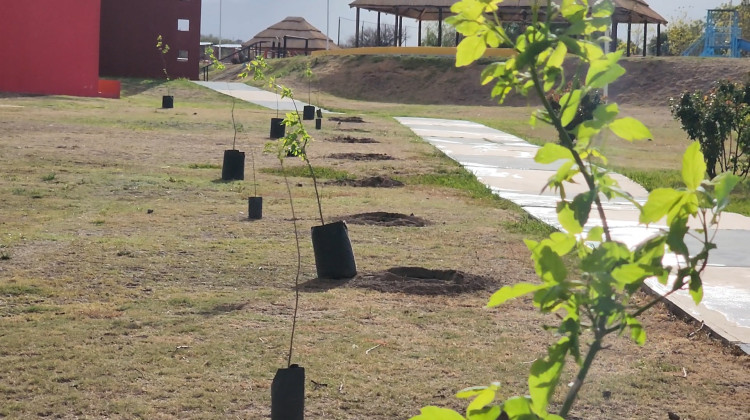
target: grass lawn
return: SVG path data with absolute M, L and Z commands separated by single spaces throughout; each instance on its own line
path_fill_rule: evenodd
M 270 384 L 276 369 L 286 365 L 294 297 L 294 235 L 285 186 L 274 157 L 262 153 L 274 112 L 238 102 L 234 117 L 241 123 L 236 146 L 247 155 L 245 181 L 221 182 L 222 151 L 232 148 L 231 99 L 186 82 L 174 82 L 175 109 L 160 110 L 162 85 L 128 79 L 122 100 L 4 95 L 0 99 L 0 409 L 0 418 L 26 418 L 263 419 L 270 414 Z M 485 289 L 463 294 L 370 290 L 357 281 L 324 284 L 316 280 L 309 231 L 318 221 L 312 182 L 298 171 L 301 162 L 288 161 L 302 244 L 302 291 L 294 360 L 307 369 L 306 414 L 309 419 L 406 419 L 428 403 L 460 408 L 465 404 L 452 396 L 463 387 L 501 381 L 505 396 L 526 394 L 525 379 L 530 365 L 555 338 L 541 328 L 547 320 L 523 299 L 491 311 L 483 308 L 491 292 L 504 285 L 536 278 L 521 238 L 541 236 L 546 230 L 511 204 L 491 196 L 465 172 L 390 117 L 397 115 L 467 118 L 544 140 L 549 136 L 544 130 L 528 132 L 526 108 L 419 106 L 362 103 L 323 95 L 324 106 L 361 116 L 365 122 L 335 124 L 326 120 L 309 152 L 320 172 L 326 221 L 360 213 L 381 211 L 418 216 L 430 222 L 426 227 L 350 225 L 349 230 L 360 273 L 367 275 L 402 266 L 458 270 L 488 279 Z M 690 419 L 744 418 L 750 399 L 750 359 L 726 347 L 659 307 L 643 318 L 650 338 L 643 348 L 617 337 L 593 368 L 573 415 L 587 419 L 667 418 L 669 410 Z M 677 157 L 687 144 L 667 134 L 676 132 L 666 113 L 635 109 L 636 116 L 646 117 L 659 140 L 636 146 L 605 145 L 614 165 L 638 169 L 678 167 Z M 401 188 L 355 188 L 334 181 L 384 175 L 406 182 Z M 247 221 L 247 199 L 255 191 L 264 198 L 263 220 Z M 386 154 L 391 160 L 353 160 L 334 157 L 340 153 Z M 331 140 L 339 136 L 370 137 L 377 143 L 343 143 Z

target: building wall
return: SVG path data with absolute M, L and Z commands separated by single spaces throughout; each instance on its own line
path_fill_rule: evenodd
M 0 67 L 0 91 L 41 94 L 62 94 L 80 96 L 98 96 L 99 84 L 99 46 L 100 0 L 0 0 L 0 49 L 11 59 Z
M 100 70 L 101 76 L 121 77 L 164 78 L 163 66 L 161 53 L 156 49 L 157 38 L 160 34 L 170 49 L 164 56 L 168 75 L 173 79 L 182 77 L 194 80 L 198 79 L 200 58 L 201 0 L 102 0 L 101 15 Z M 188 31 L 180 30 L 177 20 L 182 20 L 183 26 L 188 23 Z M 187 59 L 178 59 L 181 51 L 187 54 Z

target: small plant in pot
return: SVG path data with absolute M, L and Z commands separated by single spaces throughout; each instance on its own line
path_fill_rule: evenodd
M 295 106 L 295 112 L 287 113 L 283 123 L 288 129 L 286 135 L 279 139 L 280 148 L 286 155 L 299 157 L 305 164 L 313 181 L 320 220 L 321 225 L 312 227 L 312 239 L 318 277 L 335 279 L 350 278 L 356 275 L 356 266 L 346 224 L 342 221 L 326 224 L 323 215 L 316 174 L 307 154 L 307 147 L 312 139 L 306 129 L 300 116 L 292 90 L 276 84 L 275 79 L 271 79 L 268 85 L 273 85 L 275 89 L 281 89 L 281 98 L 290 98 Z M 247 71 L 254 73 L 254 80 L 267 80 L 265 73 L 268 64 L 259 56 L 248 64 Z
M 170 109 L 174 107 L 174 97 L 171 93 L 170 86 L 170 77 L 167 68 L 166 55 L 170 50 L 169 45 L 164 42 L 162 35 L 158 35 L 157 40 L 156 47 L 159 52 L 160 57 L 162 62 L 162 70 L 165 76 L 166 80 L 165 84 L 167 91 L 167 95 L 162 97 L 162 108 L 166 109 Z
M 310 62 L 308 61 L 305 68 L 304 75 L 308 82 L 308 104 L 303 107 L 303 120 L 311 120 L 315 119 L 315 111 L 316 107 L 312 105 L 311 96 L 311 86 L 312 82 L 313 74 L 311 67 Z
M 241 73 L 238 77 L 243 78 L 248 76 L 249 72 L 253 72 L 253 80 L 258 81 L 262 81 L 266 83 L 268 87 L 272 89 L 276 95 L 276 118 L 271 118 L 270 133 L 269 137 L 272 139 L 279 139 L 284 137 L 286 126 L 284 123 L 284 119 L 279 116 L 279 100 L 280 92 L 282 97 L 289 97 L 289 95 L 284 95 L 285 88 L 276 83 L 276 77 L 267 77 L 265 73 L 268 67 L 266 60 L 263 57 L 259 56 L 247 64 L 245 72 Z
M 245 153 L 236 149 L 236 140 L 238 131 L 234 113 L 235 105 L 235 100 L 233 97 L 231 113 L 234 132 L 232 149 L 224 151 L 224 154 L 222 170 L 222 180 L 226 181 L 235 180 L 243 180 L 244 178 Z

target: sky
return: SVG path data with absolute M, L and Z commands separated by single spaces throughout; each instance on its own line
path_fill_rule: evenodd
M 301 16 L 323 33 L 327 33 L 334 42 L 344 42 L 354 35 L 355 27 L 355 9 L 349 7 L 351 0 L 202 0 L 201 34 L 219 36 L 221 27 L 221 35 L 223 39 L 247 41 L 259 32 L 289 16 Z M 698 19 L 705 19 L 707 9 L 714 8 L 730 0 L 645 0 L 651 7 L 669 21 L 679 18 Z M 417 21 L 404 19 L 404 24 L 408 36 L 407 45 L 416 45 Z M 361 11 L 361 20 L 367 25 L 375 25 L 377 14 L 371 12 Z M 393 16 L 383 16 L 381 22 L 390 24 L 393 20 Z M 736 5 L 741 0 L 733 0 Z M 328 10 L 328 21 L 325 17 Z

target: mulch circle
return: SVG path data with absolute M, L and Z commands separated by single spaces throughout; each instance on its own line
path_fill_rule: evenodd
M 351 116 L 349 117 L 330 117 L 329 120 L 338 122 L 355 123 L 362 123 L 366 122 L 360 117 L 356 116 Z
M 362 144 L 367 143 L 379 143 L 372 138 L 362 137 L 360 138 L 347 135 L 345 136 L 337 136 L 324 139 L 331 142 L 348 143 L 358 143 Z
M 376 176 L 355 180 L 341 180 L 326 182 L 327 185 L 349 186 L 356 187 L 386 188 L 400 187 L 404 186 L 403 182 L 391 178 L 386 176 Z
M 455 270 L 435 270 L 418 267 L 396 267 L 381 272 L 359 275 L 347 283 L 348 287 L 353 287 L 369 289 L 381 292 L 414 294 L 415 295 L 454 295 L 479 291 L 492 290 L 497 289 L 497 282 L 492 279 Z
M 344 220 L 347 224 L 362 225 L 372 225 L 390 227 L 423 227 L 431 224 L 431 222 L 416 216 L 397 213 L 381 212 L 371 212 L 369 213 L 363 213 L 340 217 L 339 220 Z
M 396 159 L 389 155 L 380 153 L 337 153 L 329 155 L 330 158 L 337 159 L 343 159 L 359 161 L 367 161 L 388 160 L 392 160 Z

